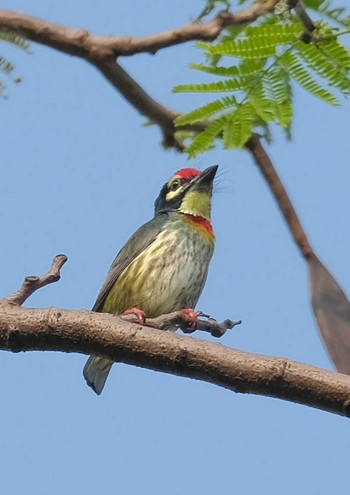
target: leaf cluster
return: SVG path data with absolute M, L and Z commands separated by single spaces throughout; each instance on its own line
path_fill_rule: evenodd
M 302 35 L 304 28 L 298 17 L 288 12 L 288 17 L 268 16 L 258 25 L 241 28 L 229 28 L 217 43 L 197 43 L 197 47 L 204 52 L 206 63 L 189 65 L 194 69 L 215 77 L 213 81 L 196 84 L 183 84 L 175 87 L 173 92 L 210 93 L 225 93 L 208 103 L 176 119 L 175 124 L 179 129 L 190 129 L 193 124 L 204 121 L 208 124 L 204 131 L 194 136 L 186 150 L 191 157 L 195 156 L 212 147 L 217 138 L 222 139 L 225 148 L 242 148 L 254 131 L 262 132 L 269 140 L 271 136 L 270 124 L 276 124 L 285 130 L 287 136 L 290 137 L 293 111 L 293 86 L 295 82 L 310 94 L 333 106 L 339 105 L 339 96 L 348 96 L 350 92 L 350 54 L 347 48 L 339 42 L 339 31 L 322 21 L 316 24 L 311 43 L 304 42 Z M 308 0 L 309 7 L 320 10 L 333 20 L 345 26 L 348 21 L 342 9 L 332 10 L 326 0 Z
M 23 50 L 27 52 L 29 51 L 29 44 L 26 40 L 19 36 L 13 33 L 0 31 L 0 41 L 10 43 Z M 21 78 L 15 75 L 15 68 L 13 64 L 8 60 L 8 58 L 0 54 L 0 73 L 11 80 L 15 83 L 19 83 L 21 80 Z M 4 98 L 4 91 L 6 87 L 6 83 L 0 78 L 0 96 Z

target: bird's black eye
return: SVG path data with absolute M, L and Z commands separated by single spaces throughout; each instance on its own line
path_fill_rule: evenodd
M 181 184 L 182 183 L 178 180 L 174 180 L 170 186 L 170 191 L 174 191 L 178 189 Z

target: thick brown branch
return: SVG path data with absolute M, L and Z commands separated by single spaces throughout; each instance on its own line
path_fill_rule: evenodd
M 116 361 L 164 372 L 209 382 L 236 392 L 258 394 L 288 400 L 346 416 L 350 416 L 350 377 L 300 364 L 284 359 L 249 354 L 220 345 L 199 340 L 190 337 L 143 327 L 110 315 L 83 311 L 71 311 L 55 309 L 27 309 L 0 301 L 0 349 L 16 352 L 34 350 L 74 352 L 105 355 Z
M 154 53 L 160 49 L 190 41 L 197 40 L 211 41 L 217 38 L 224 28 L 231 26 L 245 24 L 255 21 L 259 17 L 265 15 L 273 10 L 278 0 L 268 0 L 263 3 L 257 3 L 240 12 L 234 13 L 224 11 L 218 14 L 212 21 L 201 24 L 193 22 L 179 28 L 160 33 L 142 37 L 120 36 L 101 36 L 93 35 L 83 29 L 74 29 L 16 12 L 5 10 L 0 10 L 0 30 L 14 32 L 32 41 L 51 47 L 69 54 L 89 59 L 114 58 L 120 55 L 132 55 L 137 53 L 146 52 Z
M 60 270 L 64 264 L 68 260 L 67 256 L 60 254 L 55 257 L 52 263 L 50 270 L 45 274 L 41 276 L 27 276 L 24 281 L 20 289 L 16 292 L 8 296 L 3 300 L 8 303 L 13 304 L 21 306 L 35 291 L 49 284 L 59 281 L 60 277 Z

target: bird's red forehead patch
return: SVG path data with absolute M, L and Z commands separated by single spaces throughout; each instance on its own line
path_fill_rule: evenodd
M 199 170 L 191 168 L 186 168 L 184 169 L 178 170 L 176 173 L 180 178 L 185 179 L 189 179 L 196 176 L 200 175 L 201 173 Z

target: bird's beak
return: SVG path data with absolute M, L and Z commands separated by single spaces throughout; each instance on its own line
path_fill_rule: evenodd
M 216 173 L 218 169 L 218 165 L 214 165 L 214 166 L 209 167 L 203 171 L 200 175 L 196 176 L 191 183 L 190 188 L 194 190 L 199 190 L 209 192 L 211 192 L 213 187 L 213 183 Z

